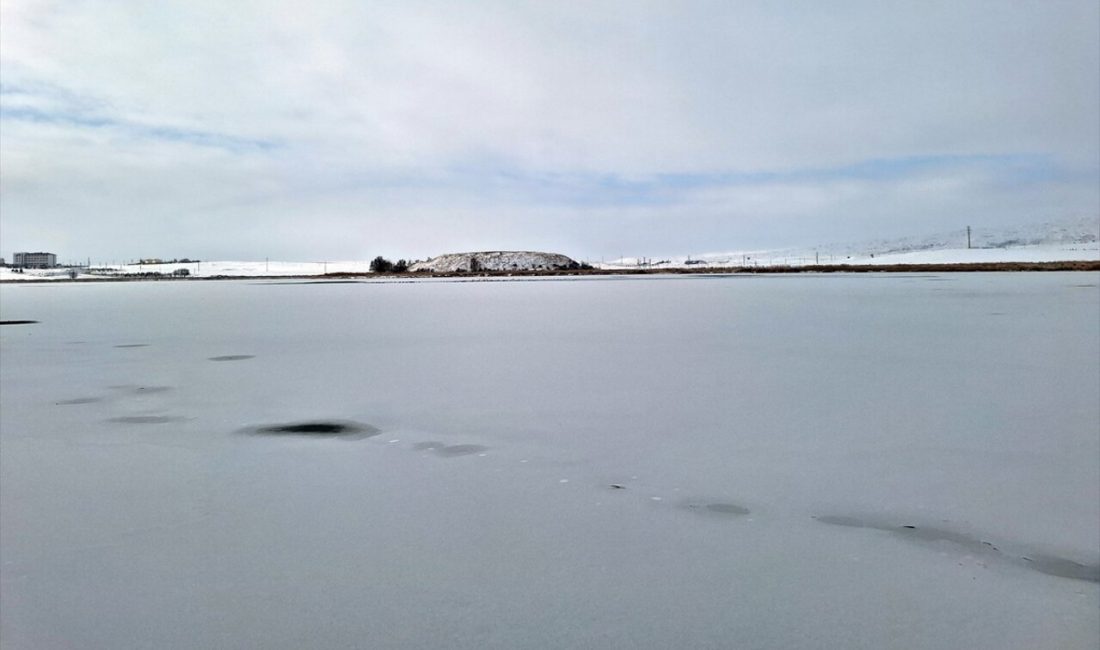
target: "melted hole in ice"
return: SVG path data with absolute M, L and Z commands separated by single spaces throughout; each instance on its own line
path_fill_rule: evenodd
M 250 359 L 254 358 L 254 355 L 236 354 L 238 355 L 228 355 L 216 356 L 208 358 L 208 360 L 213 361 L 221 362 L 228 361 L 236 361 Z
M 34 324 L 39 322 L 34 320 L 0 320 L 0 325 L 13 325 Z
M 75 405 L 88 404 L 102 401 L 102 398 L 96 397 L 84 397 L 80 398 L 76 398 L 64 400 L 56 402 L 57 405 Z
M 148 347 L 150 344 L 142 343 L 137 343 L 133 344 L 122 344 L 113 346 L 116 348 L 137 348 Z
M 111 418 L 107 421 L 112 422 L 126 424 L 160 424 L 184 420 L 182 417 L 174 416 L 161 416 L 145 415 L 143 416 L 126 416 Z
M 257 435 L 278 436 L 296 436 L 319 437 L 353 439 L 361 439 L 370 437 L 380 434 L 381 430 L 369 424 L 346 421 L 338 421 L 328 420 L 258 426 L 246 429 L 245 432 Z
M 942 528 L 907 525 L 898 526 L 846 516 L 823 516 L 814 518 L 820 522 L 832 525 L 880 530 L 892 533 L 908 539 L 930 543 L 947 542 L 973 554 L 997 556 L 1016 564 L 1028 567 L 1045 574 L 1093 582 L 1100 582 L 1100 565 L 1086 565 L 1068 559 L 1034 553 L 1021 556 L 1010 555 L 1003 552 L 994 544 L 966 534 Z
M 441 442 L 433 441 L 425 441 L 413 445 L 414 449 L 420 451 L 431 451 L 440 456 L 447 457 L 455 457 L 479 453 L 487 451 L 489 447 L 473 444 L 469 444 L 447 445 Z

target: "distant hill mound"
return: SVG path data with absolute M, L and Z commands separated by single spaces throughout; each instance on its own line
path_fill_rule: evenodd
M 444 254 L 410 266 L 410 271 L 427 271 L 439 273 L 468 271 L 536 271 L 574 269 L 582 267 L 579 263 L 564 255 L 553 253 L 522 251 L 488 251 Z

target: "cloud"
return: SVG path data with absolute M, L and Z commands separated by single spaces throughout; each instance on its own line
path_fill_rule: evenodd
M 58 249 L 64 255 L 349 257 L 381 252 L 415 257 L 460 247 L 553 248 L 584 256 L 619 243 L 657 255 L 665 245 L 712 251 L 750 240 L 763 244 L 805 243 L 807 236 L 840 239 L 870 230 L 907 235 L 961 219 L 990 223 L 1100 214 L 1099 8 L 1093 2 L 835 3 L 548 3 L 166 2 L 141 7 L 104 2 L 12 2 L 0 5 L 0 163 L 4 171 L 0 227 L 5 246 Z

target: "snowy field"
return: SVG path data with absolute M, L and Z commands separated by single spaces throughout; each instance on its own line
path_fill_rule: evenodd
M 264 281 L 7 284 L 0 287 L 2 319 L 39 321 L 0 327 L 0 642 L 4 649 L 121 648 L 1096 648 L 1100 630 L 1100 274 L 1096 273 L 951 274 L 535 279 L 530 281 L 373 283 Z
M 608 262 L 591 261 L 591 265 L 604 270 L 667 269 L 690 268 L 698 269 L 749 266 L 757 267 L 802 266 L 817 264 L 840 264 L 861 265 L 1023 262 L 1100 261 L 1100 245 L 1093 243 L 1068 245 L 1044 245 L 981 249 L 932 249 L 882 254 L 822 255 L 810 250 L 751 251 L 717 254 L 691 261 L 686 257 L 675 257 L 664 260 L 625 258 Z M 370 261 L 329 262 L 243 261 L 221 261 L 145 265 L 131 264 L 97 268 L 91 273 L 79 268 L 74 279 L 67 268 L 47 269 L 29 269 L 17 274 L 10 268 L 0 267 L 0 281 L 55 280 L 91 280 L 146 273 L 170 275 L 179 270 L 186 270 L 189 277 L 292 277 L 321 276 L 327 273 L 369 273 Z
M 838 264 L 857 265 L 990 263 L 1018 263 L 1084 261 L 1100 261 L 1100 245 L 1094 242 L 1065 245 L 1040 245 L 997 248 L 935 248 L 883 253 L 854 252 L 824 253 L 810 249 L 750 251 L 715 254 L 695 258 L 675 257 L 664 260 L 629 258 L 594 264 L 599 268 L 610 270 L 629 270 L 639 268 L 670 268 L 774 267 L 784 266 L 795 267 Z
M 1093 227 L 1091 223 L 1074 227 L 1072 237 L 1058 231 L 1042 230 L 1042 238 L 1031 231 L 1009 231 L 997 237 L 983 236 L 984 245 L 968 249 L 937 238 L 895 240 L 805 249 L 750 250 L 710 254 L 696 257 L 678 256 L 663 258 L 626 257 L 609 261 L 581 259 L 594 267 L 606 270 L 667 269 L 695 269 L 745 267 L 798 267 L 819 264 L 877 265 L 890 264 L 915 264 L 1100 261 L 1100 245 L 1093 234 L 1085 231 Z M 330 273 L 369 273 L 370 261 L 297 262 L 265 260 L 261 261 L 215 261 L 157 264 L 93 265 L 92 269 L 75 269 L 76 277 L 66 268 L 36 270 L 30 268 L 19 274 L 10 268 L 0 267 L 0 281 L 55 280 L 89 280 L 154 273 L 165 275 L 186 271 L 188 277 L 287 277 L 320 276 Z M 520 265 L 546 262 L 535 254 L 521 252 L 504 254 Z M 1008 235 L 1015 237 L 1014 241 L 1043 241 L 1032 245 L 1000 245 Z
M 360 261 L 308 262 L 262 261 L 217 261 L 159 264 L 131 264 L 94 266 L 91 274 L 80 268 L 76 279 L 84 280 L 104 278 L 119 275 L 134 275 L 146 273 L 158 273 L 169 276 L 177 271 L 186 270 L 189 277 L 214 277 L 218 276 L 239 277 L 282 276 L 319 276 L 329 273 L 369 273 L 370 262 L 366 260 Z M 37 270 L 28 268 L 22 273 L 15 273 L 11 268 L 0 268 L 0 280 L 68 280 L 71 276 L 67 268 Z

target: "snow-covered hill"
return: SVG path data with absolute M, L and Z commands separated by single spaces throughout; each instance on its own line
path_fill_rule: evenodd
M 581 264 L 564 255 L 552 253 L 524 251 L 490 251 L 446 254 L 415 264 L 409 269 L 413 271 L 450 272 L 483 270 L 492 271 L 524 271 L 565 269 L 578 268 Z

